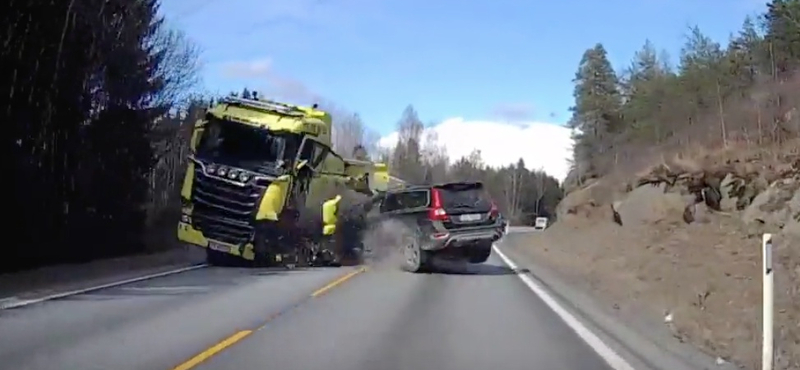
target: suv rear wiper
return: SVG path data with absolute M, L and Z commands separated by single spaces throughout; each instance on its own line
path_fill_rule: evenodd
M 472 205 L 464 204 L 457 204 L 447 208 L 456 209 L 472 209 L 476 208 L 477 204 Z

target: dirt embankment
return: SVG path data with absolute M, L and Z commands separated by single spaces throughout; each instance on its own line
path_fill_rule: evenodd
M 723 152 L 667 161 L 641 174 L 628 183 L 608 178 L 597 180 L 569 194 L 559 207 L 559 221 L 545 232 L 532 234 L 526 251 L 539 261 L 546 263 L 569 279 L 593 290 L 599 300 L 618 310 L 664 322 L 679 340 L 690 342 L 710 354 L 751 369 L 760 368 L 761 348 L 761 234 L 767 232 L 775 234 L 774 264 L 776 281 L 775 314 L 776 369 L 800 369 L 800 156 L 797 143 L 779 149 L 750 151 L 734 148 Z

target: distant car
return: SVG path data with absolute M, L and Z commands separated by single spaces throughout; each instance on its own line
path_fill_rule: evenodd
M 405 238 L 403 247 L 406 269 L 412 272 L 427 270 L 433 257 L 462 260 L 471 263 L 483 263 L 490 257 L 493 243 L 502 237 L 502 222 L 498 209 L 488 196 L 482 182 L 454 182 L 444 184 L 425 186 L 411 186 L 386 192 L 380 202 L 379 212 L 381 218 L 390 218 L 400 221 L 413 232 Z
M 546 217 L 537 217 L 535 220 L 534 225 L 534 229 L 537 230 L 543 230 L 547 228 L 548 224 L 548 218 Z

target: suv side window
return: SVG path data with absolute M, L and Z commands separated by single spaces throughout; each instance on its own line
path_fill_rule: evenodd
M 381 213 L 425 207 L 428 206 L 429 199 L 428 191 L 422 190 L 417 190 L 415 191 L 393 193 L 387 194 L 381 205 L 380 211 Z
M 416 191 L 403 193 L 400 202 L 404 209 L 409 209 L 427 207 L 428 205 L 428 197 L 429 199 L 428 191 Z
M 391 212 L 399 209 L 399 204 L 396 193 L 388 193 L 385 197 L 381 203 L 380 208 L 380 213 Z

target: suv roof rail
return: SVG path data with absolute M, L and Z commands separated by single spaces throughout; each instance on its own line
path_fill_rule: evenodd
M 283 103 L 267 100 L 257 99 L 249 99 L 232 96 L 223 97 L 220 102 L 224 104 L 236 105 L 259 109 L 288 116 L 298 117 L 302 117 L 306 115 L 304 112 L 295 107 Z
M 483 182 L 479 181 L 452 181 L 448 182 L 444 182 L 429 184 L 407 184 L 406 186 L 409 188 L 430 188 L 439 187 L 462 186 L 484 186 Z
M 456 185 L 466 185 L 479 186 L 483 186 L 483 182 L 479 181 L 450 181 L 452 182 L 447 182 L 439 183 L 431 185 L 431 186 L 438 187 L 444 187 Z

